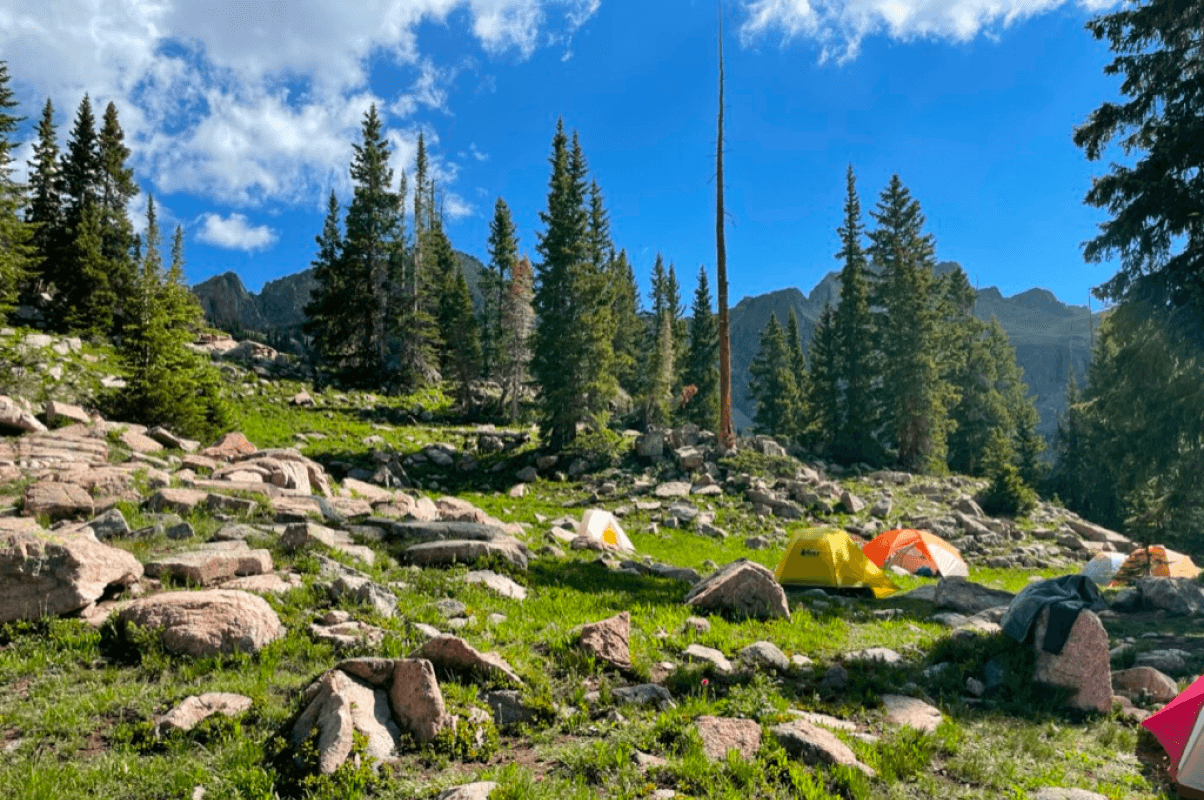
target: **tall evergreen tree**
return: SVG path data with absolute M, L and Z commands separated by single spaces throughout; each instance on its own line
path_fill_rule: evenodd
M 528 258 L 524 256 L 515 262 L 507 285 L 502 308 L 502 337 L 499 352 L 499 365 L 501 381 L 503 386 L 503 403 L 507 406 L 509 420 L 513 423 L 518 419 L 522 391 L 529 377 L 528 368 L 531 358 L 530 340 L 535 323 L 535 316 L 532 304 L 534 293 L 532 268 Z
M 210 438 L 229 429 L 231 419 L 229 407 L 222 395 L 221 378 L 207 360 L 187 348 L 193 337 L 192 329 L 200 323 L 202 316 L 200 305 L 185 284 L 183 270 L 183 231 L 177 228 L 173 243 L 171 268 L 164 274 L 159 247 L 159 232 L 155 218 L 153 197 L 149 197 L 145 249 L 137 280 L 128 299 L 130 317 L 122 336 L 119 352 L 128 374 L 127 385 L 119 394 L 116 406 L 121 417 L 147 425 L 164 425 L 180 435 L 202 438 Z M 96 218 L 95 206 L 88 214 Z
M 483 296 L 484 320 L 481 339 L 482 349 L 482 371 L 487 376 L 493 376 L 498 359 L 497 352 L 502 337 L 500 319 L 507 282 L 517 256 L 517 238 L 509 207 L 500 196 L 496 201 L 493 219 L 490 224 L 489 249 L 490 260 L 481 282 L 481 291 Z
M 788 354 L 788 365 L 796 386 L 795 400 L 790 416 L 786 432 L 797 441 L 801 441 L 809 422 L 810 412 L 807 406 L 807 387 L 808 371 L 798 318 L 792 307 L 788 315 L 788 322 L 785 334 Z
M 547 229 L 541 234 L 536 248 L 542 258 L 537 267 L 537 280 L 534 300 L 538 323 L 533 342 L 532 372 L 542 391 L 541 436 L 551 449 L 561 449 L 576 439 L 578 423 L 600 422 L 616 387 L 613 371 L 613 336 L 605 286 L 606 275 L 590 262 L 588 212 L 586 205 L 586 164 L 575 133 L 571 147 L 559 119 L 553 143 L 547 212 L 539 214 Z M 573 359 L 564 358 L 564 353 L 573 353 Z
M 717 365 L 718 345 L 717 323 L 712 307 L 712 302 L 705 266 L 700 266 L 690 322 L 689 347 L 686 354 L 684 381 L 686 385 L 695 387 L 695 393 L 683 410 L 682 416 L 703 430 L 713 431 L 718 426 L 718 369 Z
M 798 404 L 798 386 L 791 366 L 790 349 L 784 332 L 777 320 L 776 314 L 772 314 L 761 335 L 759 350 L 750 365 L 749 395 L 757 403 L 753 419 L 757 432 L 772 435 L 788 435 L 793 425 L 793 416 Z
M 882 368 L 876 357 L 873 319 L 870 306 L 870 280 L 866 253 L 862 244 L 864 233 L 860 203 L 855 184 L 855 174 L 850 163 L 846 178 L 847 186 L 843 225 L 837 229 L 843 246 L 835 257 L 844 261 L 840 275 L 841 293 L 835 316 L 838 382 L 842 389 L 837 414 L 837 430 L 834 447 L 837 458 L 848 461 L 876 461 L 880 458 L 874 437 L 879 415 L 874 396 L 875 378 L 879 376 Z
M 15 133 L 18 125 L 24 118 L 8 113 L 18 105 L 9 83 L 7 63 L 0 60 L 0 316 L 11 307 L 34 262 L 35 250 L 31 242 L 34 229 L 18 215 L 24 201 L 24 187 L 12 180 L 12 152 L 18 144 L 9 138 Z
M 342 260 L 343 241 L 339 218 L 339 204 L 333 188 L 329 195 L 326 215 L 321 234 L 315 238 L 318 250 L 311 264 L 314 270 L 315 287 L 305 308 L 304 332 L 312 338 L 312 347 L 320 362 L 337 367 L 345 353 L 350 336 L 351 316 L 346 312 L 351 299 L 348 292 L 347 277 Z
M 96 297 L 97 293 L 105 294 L 111 288 L 106 285 L 111 265 L 104 260 L 103 241 L 103 218 L 100 212 L 102 169 L 98 149 L 98 138 L 89 97 L 86 93 L 77 112 L 76 120 L 60 166 L 60 190 L 63 201 L 63 225 L 51 264 L 52 272 L 50 276 L 56 291 L 56 317 L 59 329 L 67 329 L 83 320 L 89 321 L 88 330 L 94 334 L 108 334 L 112 326 L 111 310 L 101 319 L 90 318 L 80 304 L 91 306 L 89 310 L 100 310 L 102 298 L 106 303 L 113 299 Z M 94 253 L 91 240 L 94 235 L 101 238 L 100 249 Z
M 615 361 L 615 374 L 621 387 L 629 396 L 634 397 L 639 393 L 641 385 L 642 360 L 641 356 L 643 323 L 640 312 L 640 297 L 633 270 L 624 248 L 611 264 L 608 278 L 610 305 L 613 318 L 613 336 L 612 345 Z
M 673 352 L 675 369 L 672 390 L 675 395 L 679 394 L 681 388 L 684 384 L 683 379 L 685 363 L 685 355 L 688 348 L 688 325 L 685 317 L 686 307 L 682 301 L 681 287 L 676 276 L 675 264 L 670 260 L 667 275 L 667 293 L 669 306 L 671 310 L 671 324 L 673 336 Z
M 811 414 L 804 441 L 822 452 L 830 451 L 838 431 L 840 399 L 838 342 L 836 337 L 835 310 L 825 302 L 808 348 L 809 372 L 806 384 L 808 392 L 807 405 Z
M 674 372 L 673 309 L 669 282 L 662 255 L 658 252 L 652 271 L 652 317 L 648 326 L 645 363 L 647 368 L 645 383 L 646 393 L 644 400 L 644 421 L 646 425 L 667 425 L 670 421 Z
M 100 165 L 100 203 L 103 234 L 103 252 L 110 266 L 108 282 L 118 303 L 131 292 L 137 269 L 133 256 L 135 234 L 127 212 L 129 201 L 138 194 L 139 189 L 133 178 L 133 170 L 125 165 L 131 151 L 124 145 L 124 134 L 119 124 L 116 106 L 111 101 L 106 108 L 98 139 L 97 152 Z
M 30 167 L 29 188 L 30 197 L 25 216 L 26 221 L 35 227 L 32 242 L 35 249 L 35 258 L 38 262 L 34 276 L 34 289 L 41 292 L 53 282 L 53 273 L 58 256 L 55 250 L 63 225 L 63 214 L 61 193 L 62 183 L 60 174 L 59 151 L 53 116 L 54 108 L 51 100 L 47 98 L 39 124 Z
M 880 319 L 885 368 L 879 396 L 889 437 L 895 447 L 897 464 L 910 472 L 942 469 L 945 465 L 949 422 L 945 411 L 952 400 L 950 387 L 942 379 L 938 348 L 938 310 L 934 284 L 935 250 L 932 236 L 921 232 L 924 220 L 919 206 L 895 174 L 881 196 L 876 210 L 870 213 L 880 227 L 869 234 L 872 243 L 869 252 L 878 270 L 880 295 L 875 303 L 884 309 Z

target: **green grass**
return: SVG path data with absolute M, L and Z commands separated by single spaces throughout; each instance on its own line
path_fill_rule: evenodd
M 931 605 L 897 596 L 819 607 L 792 593 L 790 620 L 735 621 L 712 615 L 707 633 L 686 629 L 685 582 L 611 572 L 592 551 L 535 558 L 526 572 L 509 572 L 530 591 L 522 603 L 461 580 L 468 567 L 414 571 L 402 565 L 394 545 L 374 544 L 378 557 L 371 568 L 333 553 L 394 590 L 401 612 L 388 620 L 346 599 L 333 603 L 320 587 L 312 551 L 286 552 L 267 534 L 248 543 L 270 549 L 276 567 L 301 573 L 302 586 L 268 599 L 288 633 L 256 654 L 200 660 L 171 656 L 142 634 L 62 619 L 0 626 L 0 746 L 0 798 L 186 798 L 200 785 L 211 798 L 336 797 L 428 800 L 444 788 L 474 780 L 497 780 L 496 798 L 646 798 L 656 788 L 671 788 L 687 798 L 836 798 L 1025 798 L 1041 786 L 1081 787 L 1117 800 L 1159 798 L 1159 783 L 1136 759 L 1137 729 L 1111 715 L 1087 719 L 1059 710 L 1057 693 L 1035 692 L 1023 678 L 1032 656 L 1002 636 L 959 639 L 930 619 Z M 399 762 L 378 772 L 352 765 L 325 779 L 295 766 L 277 739 L 301 707 L 300 694 L 312 680 L 349 654 L 404 658 L 422 643 L 415 622 L 447 628 L 434 602 L 443 597 L 463 601 L 470 624 L 458 633 L 481 651 L 498 651 L 525 681 L 520 695 L 537 713 L 536 723 L 501 730 L 497 753 L 473 752 L 458 740 L 431 747 L 403 746 Z M 442 486 L 504 521 L 529 523 L 528 544 L 537 551 L 553 518 L 579 518 L 585 501 L 604 479 L 618 482 L 619 495 L 597 501 L 602 508 L 630 507 L 622 522 L 642 557 L 696 569 L 745 557 L 774 568 L 784 544 L 749 552 L 745 538 L 795 526 L 753 517 L 740 495 L 689 499 L 731 534 L 720 541 L 665 527 L 651 532 L 657 513 L 636 511 L 629 476 L 605 469 L 566 483 L 541 477 L 520 500 L 503 494 L 538 443 L 532 442 L 516 452 L 483 457 L 477 472 L 445 475 Z M 242 430 L 261 447 L 296 446 L 295 431 L 324 434 L 301 445 L 304 453 L 323 462 L 370 463 L 368 435 L 404 456 L 440 440 L 461 446 L 463 426 L 440 420 L 446 397 L 380 399 L 370 412 L 362 395 L 313 392 L 319 407 L 298 410 L 285 402 L 302 385 L 255 383 L 240 409 Z M 666 710 L 615 704 L 613 688 L 646 679 L 693 642 L 718 649 L 734 661 L 742 647 L 762 639 L 816 662 L 813 672 L 721 674 L 687 664 L 666 680 L 678 707 Z M 846 768 L 812 768 L 788 757 L 767 732 L 793 709 L 813 710 L 853 720 L 874 742 L 837 733 L 878 776 L 877 780 Z M 208 691 L 238 692 L 253 698 L 253 709 L 237 721 L 219 720 L 157 742 L 149 734 L 154 718 L 188 696 Z M 757 758 L 709 761 L 704 756 L 693 720 L 703 714 L 752 718 L 767 729 Z M 575 627 L 630 611 L 632 674 L 624 677 L 586 657 L 576 645 Z M 926 735 L 886 725 L 878 700 L 884 692 L 902 692 L 908 683 L 920 684 L 947 718 L 936 733 Z M 338 651 L 309 637 L 308 625 L 332 607 L 387 631 L 379 648 Z M 841 695 L 821 692 L 818 681 L 842 653 L 871 646 L 891 647 L 906 657 L 902 666 L 848 665 L 849 685 Z M 1014 676 L 1000 695 L 978 704 L 966 703 L 962 686 L 993 657 L 1005 658 Z M 483 705 L 479 692 L 501 685 L 485 679 L 439 674 L 448 709 L 461 714 Z M 970 579 L 1013 591 L 1053 571 L 974 568 Z M 156 536 L 113 541 L 144 561 L 191 546 Z M 437 415 L 429 425 L 405 426 L 399 414 L 418 402 Z M 202 509 L 186 517 L 203 542 L 221 523 Z M 119 504 L 132 529 L 150 525 L 151 517 L 133 504 Z M 746 456 L 739 464 L 743 470 L 783 471 L 784 464 Z M 1199 638 L 1198 626 L 1167 620 L 1162 632 Z M 940 680 L 925 681 L 922 669 L 943 660 L 954 664 Z M 1110 620 L 1113 637 L 1142 635 L 1144 627 Z M 665 759 L 664 766 L 640 768 L 636 750 Z M 894 577 L 902 591 L 933 582 L 924 578 Z M 912 494 L 896 489 L 896 509 L 914 505 Z M 885 621 L 871 611 L 898 607 L 902 614 Z M 868 496 L 869 485 L 850 480 L 842 484 Z M 246 520 L 267 522 L 261 507 Z M 440 473 L 415 471 L 421 481 Z

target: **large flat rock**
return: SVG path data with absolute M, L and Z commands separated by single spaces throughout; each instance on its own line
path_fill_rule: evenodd
M 528 556 L 525 546 L 516 540 L 486 541 L 456 540 L 429 542 L 408 547 L 404 552 L 410 563 L 420 566 L 449 566 L 457 564 L 475 564 L 479 561 L 495 556 L 499 556 L 520 569 L 528 569 Z

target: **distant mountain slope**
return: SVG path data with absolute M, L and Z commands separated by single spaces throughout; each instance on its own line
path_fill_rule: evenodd
M 979 290 L 974 315 L 983 320 L 996 316 L 1010 339 L 1041 418 L 1039 431 L 1050 438 L 1055 431 L 1057 414 L 1065 408 L 1065 389 L 1071 363 L 1080 386 L 1084 383 L 1090 358 L 1091 324 L 1086 306 L 1067 306 L 1046 289 L 1036 288 L 1005 298 L 994 286 Z M 749 425 L 755 406 L 748 396 L 748 368 L 758 349 L 760 333 L 773 312 L 784 325 L 791 308 L 796 313 L 804 343 L 809 342 L 825 301 L 835 306 L 839 299 L 840 283 L 837 272 L 829 272 L 807 296 L 792 288 L 743 299 L 731 311 L 733 414 L 738 429 Z M 936 268 L 943 275 L 958 266 L 955 262 L 943 262 Z M 1097 313 L 1093 322 L 1097 329 L 1101 321 L 1101 314 Z
M 237 274 L 229 272 L 213 277 L 194 286 L 190 289 L 198 298 L 209 322 L 219 327 L 263 334 L 297 333 L 304 321 L 304 308 L 316 286 L 313 268 L 298 273 L 267 282 L 258 294 L 248 292 Z M 481 302 L 479 286 L 484 266 L 476 257 L 456 251 L 475 304 L 480 310 Z
M 1089 359 L 1090 325 L 1086 306 L 1066 306 L 1046 289 L 1036 288 L 1005 298 L 994 286 L 979 290 L 974 314 L 984 320 L 996 315 L 1012 342 L 1041 419 L 1039 431 L 1051 438 L 1056 427 L 1056 416 L 1065 406 L 1065 388 L 1071 365 L 1080 384 L 1084 383 Z M 261 334 L 296 335 L 304 319 L 303 309 L 315 285 L 310 269 L 266 283 L 259 294 L 248 293 L 236 273 L 230 272 L 209 279 L 192 287 L 212 325 Z M 809 342 L 825 301 L 835 306 L 839 300 L 840 283 L 837 272 L 830 272 L 806 295 L 794 287 L 743 299 L 731 309 L 733 419 L 738 430 L 748 429 L 754 409 L 748 394 L 749 366 L 758 349 L 760 333 L 773 312 L 784 325 L 792 308 L 797 315 L 804 344 Z M 477 309 L 481 309 L 480 282 L 485 266 L 473 256 L 457 251 Z M 936 270 L 943 274 L 958 266 L 955 262 L 942 262 Z M 1096 313 L 1094 325 L 1098 328 L 1101 314 Z

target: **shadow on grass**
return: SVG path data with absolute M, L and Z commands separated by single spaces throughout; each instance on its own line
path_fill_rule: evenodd
M 652 606 L 680 604 L 690 588 L 683 582 L 666 578 L 614 572 L 597 563 L 577 561 L 565 562 L 539 559 L 531 564 L 527 574 L 527 585 L 531 587 L 565 589 L 587 594 L 613 594 L 616 598 L 611 605 L 618 611 L 627 610 L 636 605 Z

